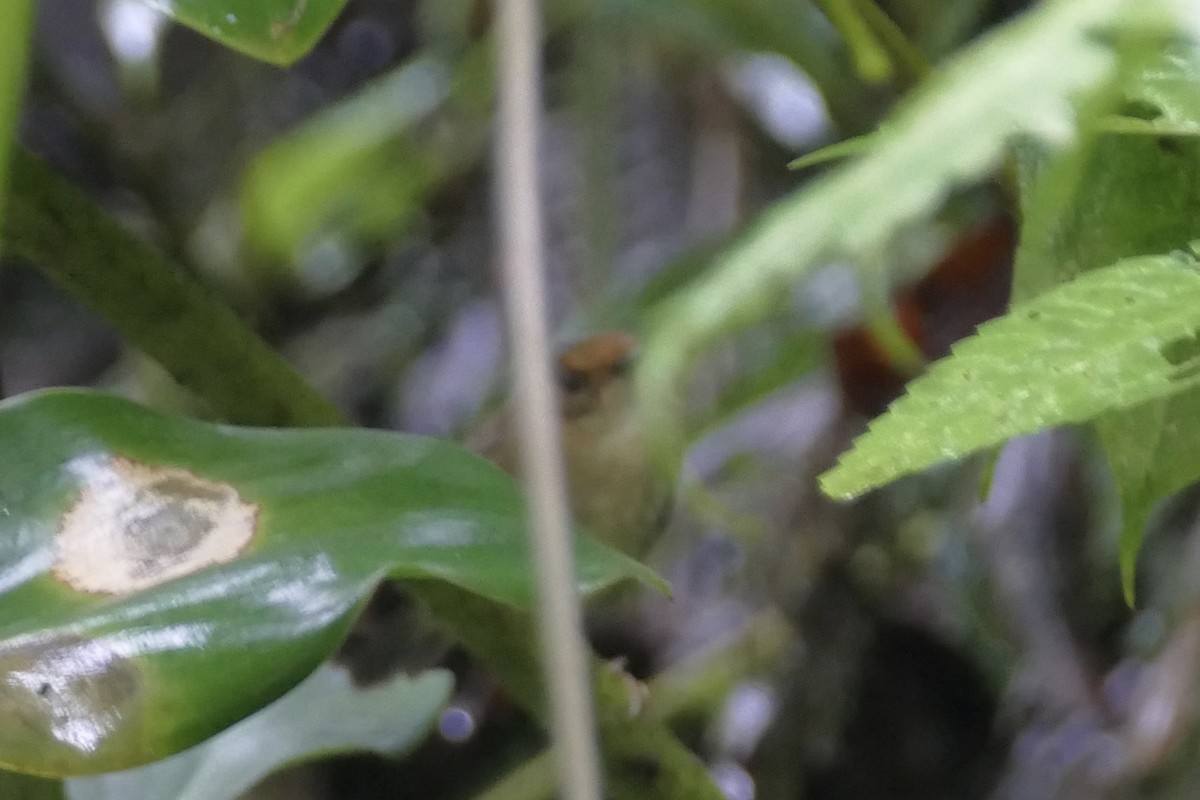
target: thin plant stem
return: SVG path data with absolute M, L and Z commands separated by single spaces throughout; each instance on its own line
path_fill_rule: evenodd
M 554 796 L 554 767 L 551 750 L 547 749 L 538 753 L 505 775 L 482 793 L 475 796 L 474 800 L 547 800 Z
M 537 167 L 541 33 L 536 0 L 504 0 L 498 6 L 498 138 L 496 155 L 503 273 L 517 409 L 516 420 L 521 439 L 521 466 L 530 499 L 530 527 L 539 584 L 538 620 L 542 658 L 547 676 L 551 730 L 562 795 L 569 800 L 601 800 L 601 785 L 588 661 L 570 546 L 567 494 L 552 378 L 543 271 L 542 226 Z
M 735 686 L 749 676 L 770 673 L 794 639 L 790 625 L 776 610 L 768 609 L 753 617 L 735 639 L 716 651 L 676 665 L 670 670 L 658 676 L 649 684 L 647 706 L 640 715 L 645 725 L 662 724 L 681 714 L 700 709 L 711 715 Z M 473 800 L 549 800 L 554 794 L 552 753 L 547 749 L 533 756 L 506 774 L 484 791 L 474 796 Z M 658 754 L 648 752 L 642 755 L 643 761 Z

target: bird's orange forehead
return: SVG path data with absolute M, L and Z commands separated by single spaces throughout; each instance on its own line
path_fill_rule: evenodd
M 590 337 L 575 344 L 563 351 L 559 357 L 559 367 L 572 372 L 585 373 L 609 370 L 627 360 L 636 349 L 636 340 L 628 334 L 619 332 L 609 332 Z

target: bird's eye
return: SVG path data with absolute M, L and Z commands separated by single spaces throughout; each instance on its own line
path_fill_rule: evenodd
M 612 364 L 609 371 L 614 375 L 618 376 L 622 376 L 631 372 L 634 366 L 636 358 L 636 353 L 630 352 Z
M 562 389 L 569 393 L 576 393 L 582 391 L 587 385 L 587 377 L 584 373 L 572 370 L 563 370 L 559 376 L 559 382 Z

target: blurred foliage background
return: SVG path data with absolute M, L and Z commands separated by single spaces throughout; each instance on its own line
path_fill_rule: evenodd
M 903 230 L 884 254 L 886 287 L 861 286 L 847 264 L 827 263 L 755 327 L 702 354 L 689 390 L 688 450 L 675 518 L 650 561 L 673 582 L 674 598 L 640 598 L 601 643 L 650 683 L 730 799 L 824 799 L 1192 797 L 1200 780 L 1192 689 L 1200 657 L 1194 493 L 1186 493 L 1158 517 L 1145 557 L 1146 590 L 1135 612 L 1122 603 L 1115 550 L 1119 522 L 1112 484 L 1090 440 L 1067 431 L 1041 435 L 1012 445 L 992 464 L 940 469 L 844 505 L 823 498 L 814 479 L 920 367 L 1007 305 L 1015 240 L 1015 181 L 1003 174 L 949 195 L 933 218 Z M 489 143 L 493 83 L 489 4 L 480 0 L 351 0 L 313 51 L 287 70 L 256 62 L 165 20 L 135 0 L 40 0 L 20 139 L 145 239 L 219 292 L 357 424 L 458 438 L 503 393 L 503 345 L 494 284 Z M 704 274 L 719 251 L 784 194 L 821 176 L 825 164 L 789 171 L 792 159 L 871 132 L 898 99 L 957 49 L 1025 10 L 1018 0 L 602 0 L 546 2 L 544 170 L 552 314 L 561 342 L 611 327 L 643 332 L 660 306 Z M 404 758 L 365 756 L 309 763 L 268 780 L 253 796 L 298 798 L 471 797 L 541 746 L 537 730 L 454 655 L 459 686 L 450 707 L 468 728 L 437 731 Z M 0 269 L 0 373 L 6 395 L 62 384 L 97 385 L 160 408 L 207 417 L 211 412 L 31 267 L 11 260 Z

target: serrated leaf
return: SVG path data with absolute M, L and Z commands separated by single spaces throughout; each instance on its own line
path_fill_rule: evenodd
M 997 444 L 1009 438 L 1058 425 L 1087 421 L 1108 410 L 1127 408 L 1198 385 L 1200 359 L 1183 345 L 1194 339 L 1200 324 L 1200 269 L 1193 260 L 1169 256 L 1132 258 L 1090 273 L 1013 309 L 1008 315 L 981 326 L 976 335 L 957 344 L 952 353 L 910 384 L 907 392 L 859 438 L 837 466 L 822 476 L 822 488 L 832 496 L 850 498 L 899 477 Z
M 1122 524 L 1119 542 L 1119 556 L 1124 595 L 1130 606 L 1134 603 L 1137 556 L 1142 544 L 1146 524 L 1156 503 L 1200 479 L 1200 427 L 1195 423 L 1200 417 L 1200 391 L 1193 388 L 1168 398 L 1140 405 L 1132 409 L 1110 412 L 1095 422 L 1121 498 L 1122 508 Z
M 414 679 L 399 677 L 367 689 L 356 689 L 346 671 L 324 666 L 281 699 L 197 747 L 142 768 L 92 778 L 72 779 L 65 782 L 69 800 L 233 800 L 269 775 L 285 767 L 315 758 L 351 753 L 373 752 L 382 755 L 395 755 L 412 747 L 426 734 L 450 695 L 454 682 L 451 674 L 444 671 L 427 672 Z
M 376 431 L 330 429 L 289 431 L 227 427 L 162 416 L 120 399 L 92 392 L 53 390 L 0 403 L 0 664 L 0 766 L 50 776 L 92 774 L 137 766 L 190 747 L 274 700 L 309 674 L 341 642 L 355 613 L 384 576 L 450 583 L 494 603 L 529 608 L 535 588 L 524 530 L 524 504 L 515 483 L 493 465 L 448 442 Z M 633 575 L 654 580 L 646 567 L 582 537 L 575 546 L 580 587 L 585 592 Z
M 1193 138 L 1169 139 L 1108 134 L 1099 136 L 1081 169 L 1074 195 L 1051 220 L 1040 220 L 1036 231 L 1023 228 L 1016 259 L 1013 294 L 1015 300 L 1029 299 L 1084 272 L 1129 257 L 1165 252 L 1185 245 L 1200 232 L 1192 210 L 1200 193 L 1200 143 Z M 1050 166 L 1034 163 L 1038 156 L 1030 154 L 1021 164 L 1030 184 L 1056 179 Z M 1023 195 L 1023 209 L 1027 214 L 1041 213 L 1043 209 L 1028 207 L 1034 188 Z
M 1109 125 L 1113 130 L 1130 133 L 1143 133 L 1155 135 L 1200 135 L 1200 50 L 1194 41 L 1182 39 L 1168 44 L 1147 67 L 1140 71 L 1125 93 L 1126 103 L 1123 114 Z
M 1173 140 L 1121 137 L 1110 146 L 1100 148 L 1098 166 L 1104 180 L 1092 183 L 1081 204 L 1086 210 L 1074 226 L 1074 235 L 1056 239 L 1055 257 L 1094 262 L 1121 254 L 1165 248 L 1200 236 L 1200 228 L 1193 211 L 1200 189 L 1200 142 L 1194 137 Z M 1155 400 L 1131 409 L 1109 413 L 1097 420 L 1097 430 L 1121 495 L 1123 514 L 1119 556 L 1125 599 L 1134 604 L 1136 564 L 1147 520 L 1156 502 L 1200 480 L 1200 390 L 1190 389 L 1169 398 Z
M 1076 195 L 1049 217 L 1023 231 L 1016 263 L 1014 294 L 1027 297 L 1097 266 L 1125 257 L 1166 251 L 1200 236 L 1200 226 L 1193 211 L 1200 192 L 1200 141 L 1196 137 L 1138 136 L 1107 134 L 1099 137 L 1079 169 Z M 1120 558 L 1126 600 L 1133 603 L 1136 560 L 1148 516 L 1156 502 L 1200 479 L 1200 427 L 1194 423 L 1200 414 L 1200 390 L 1190 389 L 1166 399 L 1157 399 L 1133 408 L 1107 413 L 1097 420 L 1097 430 L 1121 496 L 1123 511 Z M 1040 184 L 1058 179 L 1053 166 L 1039 168 L 1033 157 L 1022 162 L 1031 187 L 1023 202 L 1025 217 L 1045 216 L 1045 212 L 1027 199 L 1049 187 Z
M 1072 96 L 1103 83 L 1113 74 L 1114 53 L 1094 35 L 1097 30 L 1117 26 L 1131 8 L 1123 0 L 1060 0 L 1042 5 L 969 48 L 934 76 L 879 129 L 872 149 L 762 214 L 757 225 L 721 258 L 712 274 L 665 306 L 642 357 L 642 398 L 650 429 L 678 437 L 680 387 L 691 360 L 714 339 L 734 329 L 761 320 L 789 296 L 788 287 L 830 255 L 868 256 L 881 250 L 897 227 L 930 212 L 953 186 L 986 174 L 994 168 L 1007 144 L 1018 134 L 1064 138 L 1074 130 Z M 1147 2 L 1138 11 L 1150 15 L 1160 4 Z

